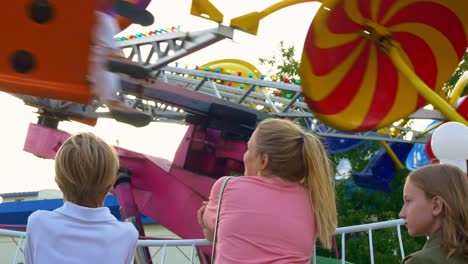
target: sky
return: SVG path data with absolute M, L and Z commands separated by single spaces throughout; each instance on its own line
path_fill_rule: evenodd
M 1 165 L 0 180 L 0 193 L 35 191 L 46 189 L 59 189 L 54 181 L 54 165 L 52 160 L 41 159 L 22 150 L 29 123 L 37 123 L 37 109 L 25 105 L 22 101 L 8 94 L 0 92 L 0 120 L 1 126 L 0 149 L 0 161 Z M 219 59 L 234 58 L 248 61 L 256 65 L 259 57 L 271 56 L 278 50 L 279 42 L 283 40 L 286 46 L 294 46 L 299 57 L 302 51 L 302 46 L 309 26 L 320 4 L 316 3 L 302 3 L 279 11 L 267 17 L 261 21 L 257 37 L 236 30 L 233 40 L 224 40 L 178 61 L 182 65 L 188 64 L 192 67 Z M 95 127 L 91 127 L 73 122 L 60 122 L 59 129 L 72 133 L 88 131 L 96 134 L 111 144 L 147 154 L 172 160 L 179 143 L 185 132 L 186 126 L 182 125 L 163 123 L 155 123 L 143 128 L 136 128 L 107 119 L 100 119 Z M 153 0 L 148 9 L 155 17 L 155 23 L 145 28 L 133 25 L 118 35 L 128 35 L 147 31 L 153 29 L 165 28 L 180 25 L 182 31 L 195 31 L 217 27 L 217 23 L 190 15 L 191 0 L 163 1 Z M 280 0 L 258 0 L 240 1 L 212 0 L 211 2 L 225 15 L 224 25 L 229 25 L 230 19 L 249 12 L 260 11 Z

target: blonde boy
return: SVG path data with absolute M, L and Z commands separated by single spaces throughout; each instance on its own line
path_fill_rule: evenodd
M 103 207 L 105 197 L 114 183 L 119 164 L 118 157 L 115 150 L 101 139 L 90 133 L 82 133 L 73 136 L 66 140 L 57 152 L 55 163 L 55 180 L 64 195 L 64 202 L 63 206 L 53 211 L 37 211 L 29 215 L 26 236 L 26 242 L 24 250 L 25 262 L 29 264 L 54 263 L 132 263 L 135 252 L 138 235 L 137 230 L 129 223 L 120 222 L 112 215 L 107 207 Z

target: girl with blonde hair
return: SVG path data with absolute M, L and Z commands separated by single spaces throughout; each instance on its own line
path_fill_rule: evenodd
M 332 237 L 337 225 L 337 218 L 333 180 L 333 175 L 329 160 L 322 144 L 316 136 L 303 132 L 300 127 L 287 120 L 277 119 L 266 119 L 260 123 L 252 135 L 247 145 L 247 150 L 244 155 L 245 176 L 234 178 L 227 183 L 222 194 L 217 231 L 215 263 L 310 263 L 317 237 L 328 249 L 332 246 Z M 213 238 L 221 186 L 225 177 L 214 183 L 208 203 L 199 210 L 198 219 L 208 240 Z
M 437 264 L 441 263 L 452 264 L 468 263 L 468 180 L 466 175 L 462 170 L 455 166 L 447 164 L 433 164 L 417 169 L 408 175 L 404 189 L 404 205 L 400 213 L 400 217 L 405 220 L 405 224 L 410 235 L 414 237 L 421 236 L 429 236 L 430 238 L 425 245 L 423 249 L 410 255 L 402 262 L 406 264 L 417 264 L 421 263 L 430 264 Z

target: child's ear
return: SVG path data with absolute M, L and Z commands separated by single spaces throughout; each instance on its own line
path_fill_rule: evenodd
M 441 197 L 437 196 L 435 196 L 432 200 L 433 204 L 433 208 L 432 213 L 435 217 L 436 216 L 440 215 L 443 209 L 444 205 L 444 203 Z

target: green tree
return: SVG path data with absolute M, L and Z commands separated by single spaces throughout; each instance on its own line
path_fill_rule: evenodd
M 279 56 L 275 55 L 268 57 L 263 57 L 259 58 L 259 64 L 268 68 L 268 72 L 276 76 L 281 80 L 285 78 L 292 80 L 299 80 L 299 71 L 298 73 L 299 66 L 299 62 L 296 58 L 295 50 L 294 46 L 285 47 L 283 40 L 279 44 Z
M 398 215 L 402 205 L 402 192 L 405 179 L 409 171 L 401 171 L 397 172 L 391 184 L 392 192 L 386 193 L 362 189 L 349 184 L 352 178 L 338 183 L 336 189 L 339 226 L 349 226 L 384 221 L 392 219 L 399 219 Z M 399 263 L 401 259 L 397 232 L 396 228 L 379 230 L 373 232 L 373 249 L 375 263 Z M 370 259 L 368 233 L 359 233 L 346 235 L 346 259 L 353 263 L 369 263 Z M 402 229 L 402 237 L 406 256 L 409 253 L 419 250 L 424 245 L 424 239 L 416 239 L 409 237 L 406 231 Z M 341 253 L 341 243 L 337 243 L 339 247 Z M 341 242 L 341 237 L 336 238 Z
M 336 193 L 338 217 L 338 225 L 343 227 L 390 220 L 399 218 L 398 215 L 402 205 L 402 194 L 404 181 L 409 171 L 403 171 L 397 172 L 391 184 L 391 192 L 387 193 L 363 189 L 355 185 L 352 178 L 336 182 Z M 373 232 L 373 250 L 375 263 L 399 263 L 401 259 L 397 232 L 396 228 L 379 230 Z M 346 152 L 333 155 L 330 158 L 334 164 L 338 164 L 340 159 L 346 159 L 350 160 L 352 167 L 352 171 L 362 171 L 366 167 L 368 163 L 380 149 L 381 145 L 375 141 L 369 141 L 361 146 Z M 369 238 L 368 233 L 363 232 L 359 233 L 345 235 L 346 249 L 345 254 L 346 260 L 352 263 L 369 263 L 370 259 Z M 418 239 L 410 238 L 405 230 L 402 229 L 402 236 L 405 253 L 406 254 L 419 250 L 424 245 L 424 239 Z M 320 249 L 317 253 L 323 256 L 333 257 L 336 253 Z M 341 242 L 337 243 L 341 257 Z M 341 236 L 336 236 L 337 241 L 341 241 Z
M 456 70 L 449 80 L 445 83 L 444 87 L 447 87 L 454 86 L 457 82 L 461 76 L 464 72 L 468 71 L 468 51 L 464 56 L 462 60 L 458 66 Z M 468 93 L 468 87 L 465 87 L 464 94 Z

